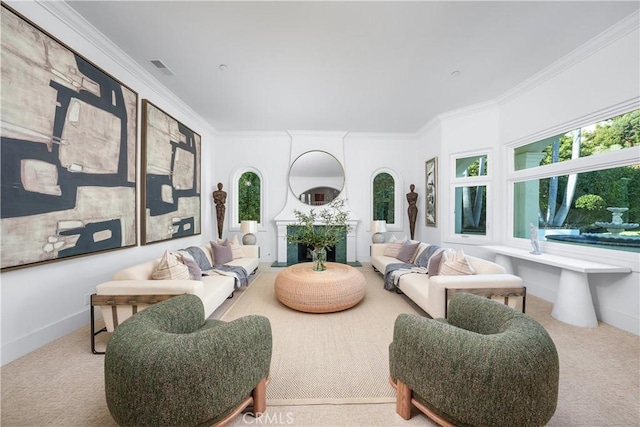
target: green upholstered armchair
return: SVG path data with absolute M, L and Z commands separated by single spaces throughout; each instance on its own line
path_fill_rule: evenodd
M 200 298 L 194 295 L 181 295 L 149 307 L 126 320 L 115 329 L 106 349 L 104 370 L 106 398 L 109 410 L 118 424 L 130 426 L 175 426 L 222 425 L 253 403 L 253 413 L 258 417 L 266 410 L 266 388 L 272 353 L 272 334 L 269 320 L 261 316 L 248 316 L 229 322 L 204 319 L 204 309 Z
M 474 295 L 461 293 L 453 296 L 450 301 L 447 319 L 430 319 L 402 313 L 396 320 L 393 341 L 390 347 L 390 380 L 397 390 L 396 411 L 405 419 L 410 419 L 412 405 L 442 425 L 501 426 L 541 426 L 546 424 L 555 412 L 558 397 L 559 361 L 555 345 L 543 327 L 530 317 L 498 302 Z

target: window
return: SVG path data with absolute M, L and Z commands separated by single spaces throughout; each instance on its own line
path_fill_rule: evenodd
M 463 234 L 486 235 L 486 197 L 487 185 L 455 187 L 455 234 Z
M 591 124 L 516 148 L 515 153 L 516 161 L 515 170 L 520 170 L 592 156 L 636 146 L 640 143 L 640 109 L 609 119 Z M 524 161 L 521 154 L 540 153 L 539 159 Z
M 240 226 L 240 222 L 244 220 L 253 220 L 258 221 L 259 226 L 262 226 L 263 220 L 264 201 L 263 194 L 264 180 L 260 172 L 252 168 L 245 168 L 239 170 L 234 173 L 233 184 L 234 182 L 233 197 L 230 199 L 235 201 L 232 206 L 231 228 L 236 229 Z
M 254 220 L 260 222 L 260 199 L 261 191 L 260 178 L 255 172 L 245 172 L 240 176 L 238 184 L 238 221 L 240 222 L 244 220 Z
M 373 220 L 384 220 L 389 224 L 395 223 L 395 208 L 394 204 L 395 186 L 395 179 L 388 173 L 384 172 L 376 175 L 373 181 Z
M 639 161 L 640 145 L 640 109 L 610 119 L 583 126 L 577 129 L 519 147 L 514 149 L 513 198 L 513 238 L 530 238 L 529 224 L 539 227 L 540 240 L 550 242 L 634 252 L 640 252 L 640 165 Z
M 487 155 L 481 155 L 479 156 L 475 156 L 463 158 L 456 158 L 455 162 L 456 164 L 456 178 L 465 177 L 472 177 L 487 176 Z
M 371 192 L 372 220 L 385 220 L 387 224 L 387 228 L 392 231 L 402 230 L 403 225 L 402 220 L 402 215 L 397 214 L 400 212 L 402 204 L 402 184 L 397 175 L 392 170 L 384 168 L 376 171 L 373 175 L 371 183 Z
M 471 153 L 459 154 L 452 156 L 453 176 L 453 190 L 454 212 L 453 234 L 467 238 L 471 236 L 483 238 L 487 236 L 487 199 L 490 182 L 488 163 L 489 154 L 485 151 L 481 153 Z

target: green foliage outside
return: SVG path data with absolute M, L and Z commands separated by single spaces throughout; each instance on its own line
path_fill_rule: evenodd
M 373 220 L 386 220 L 387 223 L 395 223 L 394 201 L 395 195 L 395 183 L 393 177 L 389 174 L 384 172 L 375 176 L 373 182 Z
M 623 217 L 626 222 L 640 223 L 640 164 L 582 173 L 578 174 L 573 201 L 564 225 L 570 228 L 580 228 L 583 233 L 597 231 L 593 225 L 594 221 L 611 221 L 611 215 L 605 207 L 628 207 L 629 211 Z M 640 145 L 640 109 L 602 122 L 591 127 L 581 129 L 580 157 L 584 157 Z M 558 155 L 557 161 L 561 162 L 572 159 L 573 134 L 570 132 L 559 137 Z M 549 205 L 549 191 L 552 178 L 540 179 L 540 212 L 546 212 Z M 553 203 L 560 207 L 567 189 L 568 175 L 557 177 L 557 196 Z M 545 150 L 546 155 L 539 165 L 553 164 L 553 148 L 550 144 Z
M 486 176 L 488 168 L 488 161 L 486 155 L 475 161 L 467 167 L 466 172 L 466 177 L 471 177 Z
M 260 179 L 258 175 L 252 172 L 246 172 L 241 175 L 238 184 L 238 207 L 239 221 L 250 220 L 260 221 Z

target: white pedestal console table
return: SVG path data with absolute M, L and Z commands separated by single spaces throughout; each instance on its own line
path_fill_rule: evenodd
M 504 267 L 508 273 L 515 274 L 512 261 L 512 257 L 561 268 L 561 272 L 557 297 L 552 312 L 553 317 L 563 322 L 577 326 L 594 328 L 598 325 L 588 280 L 588 274 L 601 273 L 631 273 L 631 268 L 623 267 L 549 254 L 533 255 L 528 250 L 504 246 L 482 246 L 482 248 L 496 254 L 495 262 Z

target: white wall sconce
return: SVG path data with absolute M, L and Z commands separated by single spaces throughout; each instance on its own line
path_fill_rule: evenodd
M 386 220 L 375 220 L 371 222 L 371 230 L 374 234 L 372 236 L 372 243 L 384 243 L 385 239 L 383 233 L 387 231 L 386 224 Z
M 256 233 L 258 230 L 258 225 L 257 221 L 247 220 L 243 220 L 245 221 L 241 221 L 240 232 L 244 234 L 241 242 L 245 245 L 255 245 L 257 240 L 255 235 L 252 233 Z

